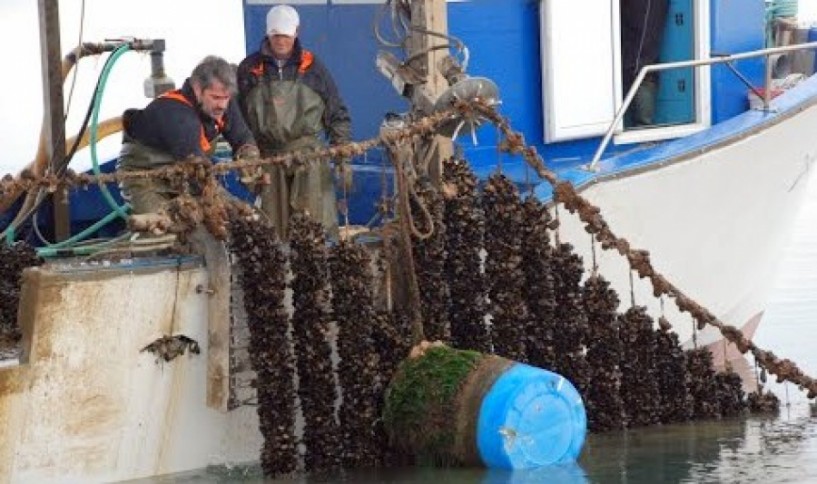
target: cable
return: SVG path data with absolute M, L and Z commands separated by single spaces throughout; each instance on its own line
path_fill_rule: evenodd
M 100 84 L 103 78 L 100 76 L 94 89 L 93 96 L 78 134 L 71 148 L 64 158 L 60 163 L 55 171 L 55 175 L 63 175 L 79 147 L 93 113 L 94 107 L 94 102 L 100 90 Z M 46 199 L 47 193 L 45 189 L 40 189 L 37 194 L 35 200 L 23 215 L 19 213 L 8 225 L 4 230 L 3 235 L 9 235 L 5 232 L 11 228 L 13 232 L 26 220 L 38 211 L 43 201 Z M 108 68 L 112 65 L 112 60 L 113 56 L 109 56 L 104 65 L 103 69 Z M 48 243 L 39 231 L 38 227 L 35 226 L 35 232 L 44 242 Z M 26 204 L 24 203 L 20 210 L 24 209 Z M 54 166 L 49 163 L 49 167 Z
M 68 115 L 70 111 L 74 90 L 78 73 L 78 63 L 75 65 L 65 111 L 64 116 L 64 122 L 67 121 Z M 82 0 L 81 8 L 78 40 L 77 45 L 82 47 L 82 41 L 84 28 L 85 10 L 85 0 Z
M 405 37 L 402 38 L 400 43 L 393 42 L 388 40 L 383 37 L 380 31 L 380 26 L 387 10 L 388 10 L 391 0 L 389 0 L 379 8 L 373 20 L 373 30 L 375 37 L 380 44 L 386 47 L 397 48 L 402 48 L 405 41 Z

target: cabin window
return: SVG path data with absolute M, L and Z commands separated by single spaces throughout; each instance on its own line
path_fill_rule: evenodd
M 622 43 L 622 14 L 627 15 L 627 9 L 621 9 L 621 0 L 540 0 L 541 49 L 543 72 L 544 137 L 546 142 L 551 142 L 593 137 L 604 134 L 614 119 L 626 93 L 624 87 Z M 710 78 L 708 66 L 657 73 L 653 100 L 654 108 L 650 124 L 640 125 L 628 115 L 628 122 L 617 126 L 614 141 L 618 143 L 644 142 L 680 137 L 705 129 L 710 123 Z M 668 2 L 668 10 L 663 25 L 658 62 L 662 63 L 709 57 L 709 0 L 652 0 Z

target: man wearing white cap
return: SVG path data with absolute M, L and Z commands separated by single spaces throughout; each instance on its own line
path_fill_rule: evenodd
M 245 58 L 238 67 L 239 100 L 242 111 L 264 157 L 274 156 L 281 153 L 323 146 L 322 135 L 326 136 L 330 144 L 340 144 L 350 141 L 351 125 L 348 111 L 328 70 L 311 52 L 302 48 L 298 39 L 300 20 L 297 11 L 289 5 L 279 5 L 270 9 L 266 19 L 267 33 L 258 51 Z M 330 236 L 336 235 L 338 225 L 334 182 L 331 169 L 325 162 L 314 165 L 290 168 L 279 166 L 269 168 L 271 183 L 261 192 L 261 208 L 270 218 L 281 238 L 286 237 L 289 216 L 296 212 L 305 212 L 323 224 Z

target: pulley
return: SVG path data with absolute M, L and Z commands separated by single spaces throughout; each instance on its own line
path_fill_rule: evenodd
M 449 109 L 459 101 L 472 102 L 479 102 L 493 107 L 500 103 L 498 86 L 490 79 L 485 77 L 471 77 L 466 74 L 460 64 L 452 56 L 446 56 L 439 62 L 438 69 L 451 86 L 435 100 L 433 111 L 437 112 Z M 456 138 L 463 127 L 467 127 L 471 132 L 476 145 L 476 128 L 486 120 L 472 112 L 467 112 L 460 115 L 449 123 L 440 126 L 439 134 L 452 138 Z

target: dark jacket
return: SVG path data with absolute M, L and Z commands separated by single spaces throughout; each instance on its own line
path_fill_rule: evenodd
M 122 157 L 120 161 L 121 166 L 128 168 L 148 168 L 177 160 L 183 160 L 191 156 L 201 157 L 207 155 L 202 146 L 202 137 L 211 143 L 221 133 L 236 153 L 242 146 L 255 144 L 254 139 L 241 114 L 236 100 L 232 98 L 223 117 L 223 124 L 220 129 L 214 119 L 200 110 L 188 78 L 179 92 L 190 104 L 168 97 L 160 97 L 152 101 L 143 109 L 129 109 L 123 115 L 124 143 L 141 145 L 148 148 L 153 152 L 167 154 L 167 159 L 162 162 L 157 159 L 153 161 L 141 160 L 139 156 L 132 157 L 128 156 Z
M 308 146 L 323 132 L 331 144 L 345 143 L 351 139 L 351 123 L 348 111 L 329 72 L 316 56 L 301 47 L 300 41 L 296 39 L 293 54 L 280 68 L 272 55 L 265 38 L 258 51 L 250 55 L 239 64 L 237 75 L 241 110 L 262 151 L 268 153 Z
M 634 81 L 640 69 L 647 65 L 658 63 L 669 3 L 669 0 L 621 0 L 621 20 L 622 70 L 625 93 Z

